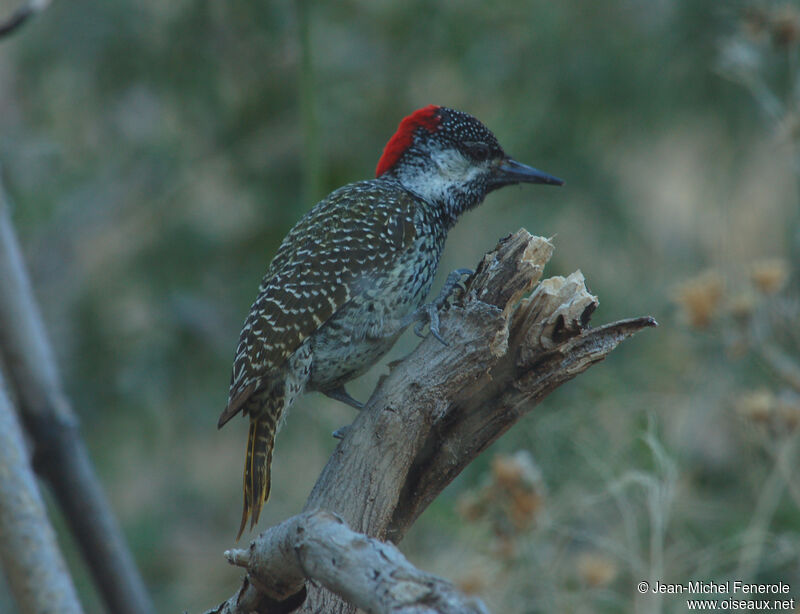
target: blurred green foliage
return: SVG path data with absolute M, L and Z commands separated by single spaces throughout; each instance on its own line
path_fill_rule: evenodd
M 794 271 L 792 236 L 798 232 L 795 137 L 797 51 L 791 4 L 662 0 L 452 2 L 351 0 L 337 3 L 174 0 L 77 0 L 56 3 L 0 47 L 0 164 L 32 275 L 69 388 L 102 477 L 161 611 L 200 611 L 230 595 L 240 574 L 222 560 L 238 523 L 245 424 L 235 422 L 219 433 L 214 426 L 226 399 L 230 366 L 241 323 L 279 240 L 316 199 L 342 184 L 371 176 L 383 146 L 404 114 L 431 102 L 463 109 L 483 120 L 515 158 L 567 179 L 563 190 L 525 187 L 494 194 L 452 232 L 441 270 L 472 266 L 496 239 L 520 227 L 555 238 L 556 253 L 547 274 L 566 274 L 580 267 L 601 303 L 596 322 L 652 313 L 662 325 L 625 344 L 606 361 L 556 393 L 463 474 L 426 513 L 402 546 L 413 562 L 477 591 L 496 612 L 599 611 L 684 612 L 684 602 L 636 595 L 638 580 L 781 579 L 798 590 L 799 485 L 781 463 L 793 458 L 794 430 L 784 423 L 780 433 L 736 409 L 744 391 L 763 388 L 782 399 L 781 380 L 742 334 L 741 318 L 715 319 L 722 303 L 746 285 L 750 265 L 761 258 L 781 258 Z M 352 418 L 349 408 L 310 394 L 295 408 L 277 442 L 272 499 L 262 515 L 262 528 L 298 511 L 334 444 L 328 433 Z M 460 519 L 455 502 L 481 485 L 494 452 L 529 449 L 547 486 L 536 525 L 513 536 L 514 548 L 497 550 L 490 524 Z M 705 328 L 688 327 L 673 303 L 680 285 L 709 267 L 725 280 Z M 101 611 L 74 553 L 72 557 L 89 612 Z M 380 367 L 353 390 L 364 399 L 380 372 Z M 390 359 L 414 347 L 414 336 L 405 338 Z M 758 306 L 773 300 L 754 290 Z M 0 0 L 2 15 L 15 3 Z

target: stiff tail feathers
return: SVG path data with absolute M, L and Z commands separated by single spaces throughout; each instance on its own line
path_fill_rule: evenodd
M 241 523 L 236 539 L 238 541 L 243 533 L 249 517 L 251 530 L 258 521 L 262 507 L 269 498 L 271 482 L 270 477 L 270 472 L 277 420 L 267 415 L 251 416 L 244 472 L 244 499 Z

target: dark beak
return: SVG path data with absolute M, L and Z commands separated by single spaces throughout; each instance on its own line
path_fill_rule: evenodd
M 553 185 L 559 186 L 564 184 L 564 181 L 558 178 L 531 167 L 518 162 L 511 158 L 505 158 L 499 165 L 495 167 L 490 182 L 493 189 L 508 185 L 520 183 L 535 183 Z

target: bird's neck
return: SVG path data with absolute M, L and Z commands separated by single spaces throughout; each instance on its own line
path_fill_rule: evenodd
M 404 166 L 393 173 L 394 178 L 407 190 L 411 192 L 424 201 L 432 208 L 448 230 L 453 227 L 464 212 L 480 204 L 484 195 L 479 193 L 473 185 L 450 181 L 434 169 L 411 166 Z

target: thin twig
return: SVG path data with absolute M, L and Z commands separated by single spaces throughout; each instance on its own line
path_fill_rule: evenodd
M 50 4 L 50 0 L 30 0 L 20 7 L 6 20 L 0 23 L 0 38 L 9 36 L 19 28 L 32 17 L 38 13 L 42 12 Z
M 800 393 L 800 366 L 792 357 L 781 350 L 775 345 L 768 342 L 764 342 L 756 347 L 757 351 L 770 368 L 788 385 L 792 387 L 797 393 Z
M 752 578 L 762 558 L 770 527 L 779 504 L 787 489 L 786 467 L 796 467 L 796 459 L 800 438 L 794 433 L 778 445 L 775 452 L 774 463 L 770 472 L 764 481 L 753 512 L 751 521 L 742 536 L 742 543 L 735 577 L 747 581 Z

